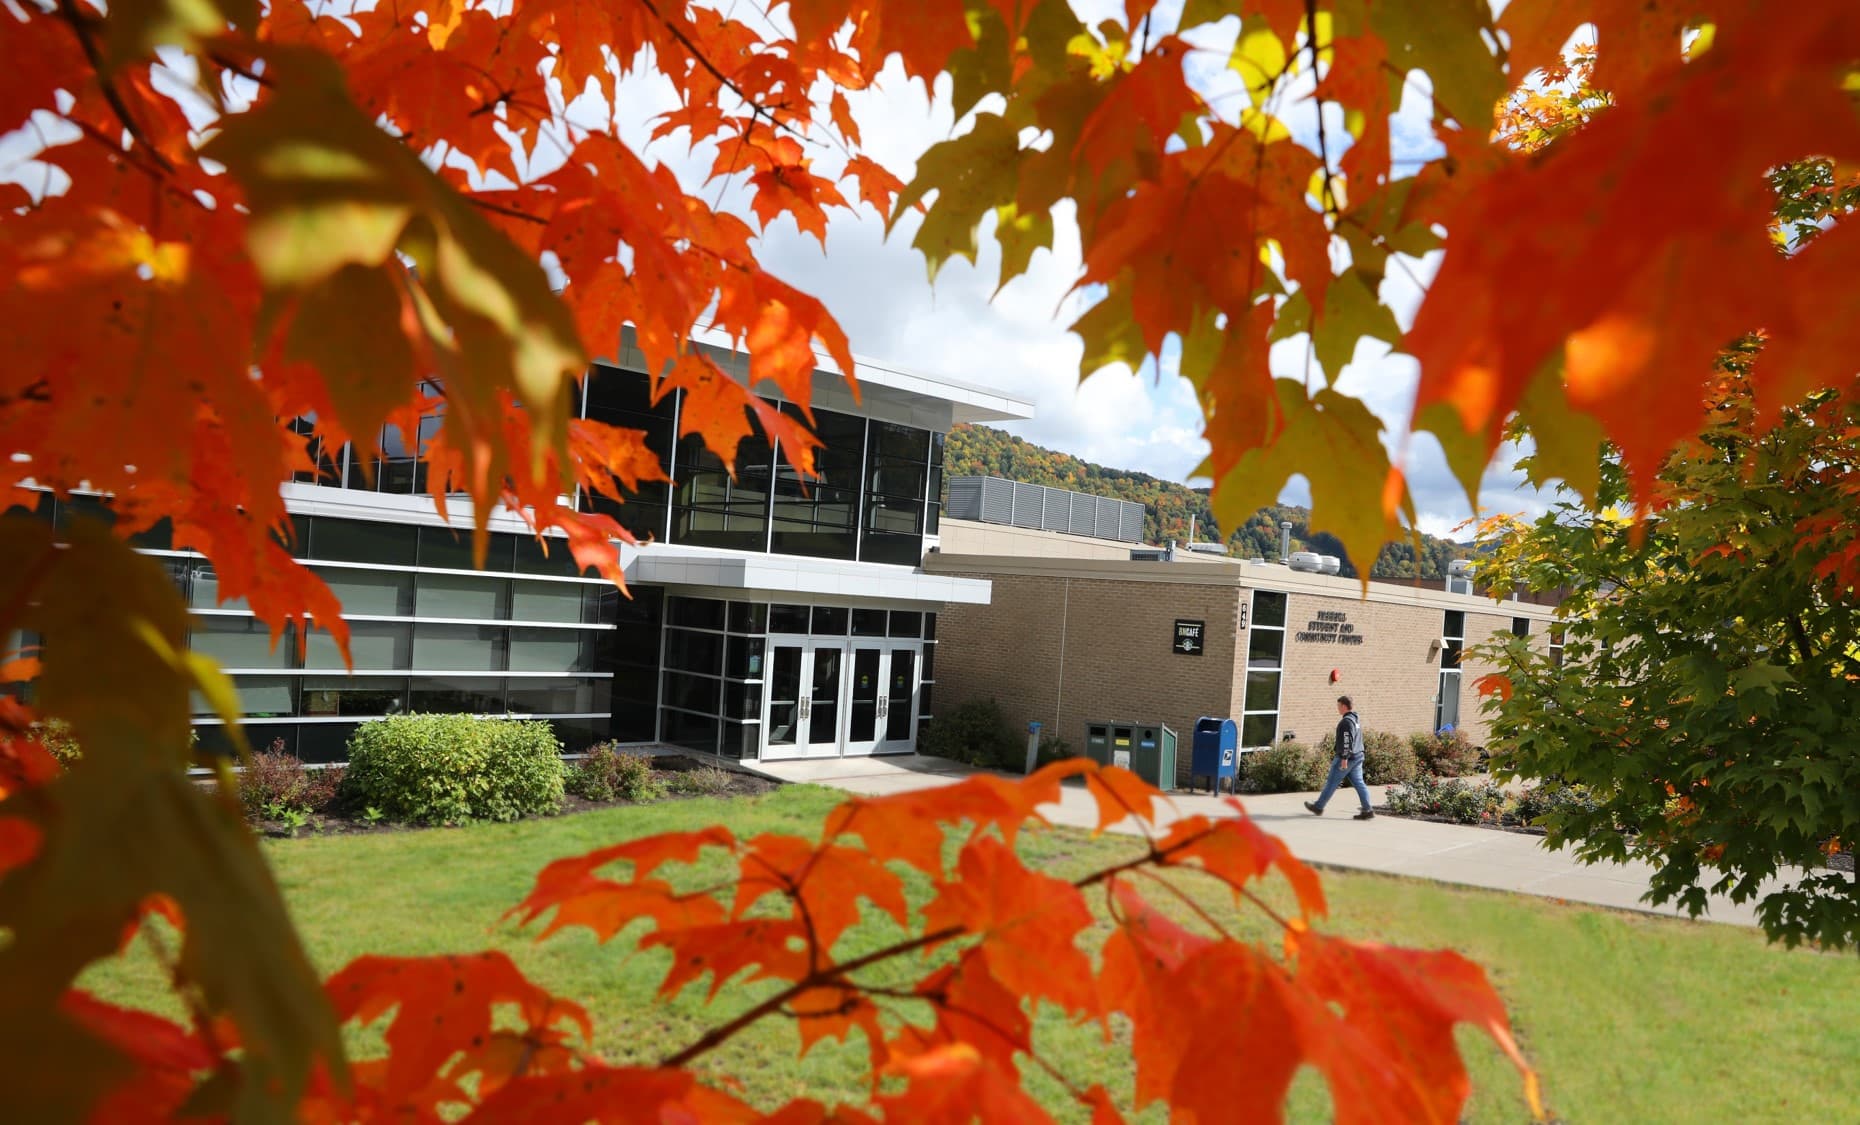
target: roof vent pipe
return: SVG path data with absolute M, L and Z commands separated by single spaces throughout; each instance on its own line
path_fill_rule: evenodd
M 1291 521 L 1281 521 L 1281 563 L 1289 563 L 1291 555 L 1291 533 L 1293 525 Z

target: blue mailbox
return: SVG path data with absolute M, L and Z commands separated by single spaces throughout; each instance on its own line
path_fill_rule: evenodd
M 1210 793 L 1218 793 L 1222 779 L 1228 780 L 1230 790 L 1237 788 L 1238 762 L 1238 729 L 1235 720 L 1209 717 L 1201 717 L 1194 727 L 1191 766 L 1191 787 L 1195 779 L 1205 776 L 1210 779 Z

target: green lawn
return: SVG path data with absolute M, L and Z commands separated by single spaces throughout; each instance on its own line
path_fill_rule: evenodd
M 1853 959 L 1769 947 L 1752 931 L 1565 905 L 1537 899 L 1368 875 L 1326 875 L 1334 932 L 1423 947 L 1453 946 L 1485 965 L 1508 1001 L 1520 1040 L 1542 1073 L 1547 1101 L 1557 1117 L 1573 1122 L 1852 1120 L 1859 1091 L 1860 965 Z M 543 986 L 587 1003 L 599 1026 L 598 1050 L 612 1059 L 651 1061 L 684 1044 L 739 1005 L 704 1008 L 697 990 L 666 1004 L 652 998 L 667 954 L 631 955 L 626 934 L 605 949 L 579 930 L 539 943 L 497 921 L 547 861 L 629 837 L 722 821 L 742 836 L 769 830 L 811 831 L 836 798 L 829 791 L 791 786 L 754 800 L 674 802 L 509 825 L 273 842 L 268 851 L 313 957 L 326 973 L 362 951 L 411 955 L 501 947 Z M 771 1023 L 707 1058 L 706 1067 L 741 1081 L 749 1098 L 769 1106 L 796 1094 L 857 1097 L 862 1046 L 825 1045 L 797 1062 L 791 1028 Z M 1072 1075 L 1129 1089 L 1128 1045 L 1049 1017 L 1040 1023 L 1039 1048 Z M 1484 1037 L 1468 1030 L 1461 1036 L 1475 1079 L 1472 1121 L 1509 1122 L 1526 1118 L 1515 1073 Z M 1132 841 L 1053 829 L 1026 834 L 1023 852 L 1054 875 L 1079 875 L 1131 854 Z M 112 999 L 167 1009 L 156 973 L 137 945 L 125 959 L 96 968 L 85 982 Z M 1331 1114 L 1321 1083 L 1308 1073 L 1294 1092 L 1293 1121 L 1326 1120 Z M 1224 892 L 1208 883 L 1193 888 L 1212 912 L 1233 916 Z M 1245 1058 L 1217 1054 L 1207 1061 L 1245 1082 Z M 883 919 L 847 938 L 868 944 L 886 938 Z

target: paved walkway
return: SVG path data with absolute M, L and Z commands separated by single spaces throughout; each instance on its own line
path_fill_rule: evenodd
M 1652 907 L 1640 901 L 1652 871 L 1648 864 L 1583 865 L 1568 853 L 1546 850 L 1538 836 L 1380 816 L 1369 822 L 1353 821 L 1354 799 L 1346 792 L 1337 797 L 1325 817 L 1312 816 L 1301 805 L 1311 794 L 1254 795 L 1243 798 L 1248 812 L 1263 826 L 1283 839 L 1302 860 L 1325 865 L 1434 880 L 1651 913 L 1684 916 L 1672 907 Z M 744 764 L 777 780 L 818 784 L 866 795 L 881 795 L 953 783 L 975 771 L 948 760 L 913 755 Z M 1060 804 L 1041 810 L 1053 823 L 1085 828 L 1096 826 L 1096 804 L 1082 786 L 1067 785 Z M 1754 903 L 1741 905 L 1714 896 L 1705 920 L 1748 926 L 1756 925 Z M 1175 815 L 1231 815 L 1225 803 L 1205 794 L 1174 794 Z M 1137 834 L 1137 826 L 1127 820 L 1110 831 Z

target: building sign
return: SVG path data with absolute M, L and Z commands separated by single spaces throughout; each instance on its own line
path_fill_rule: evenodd
M 1293 635 L 1297 642 L 1325 644 L 1360 645 L 1364 643 L 1364 636 L 1354 631 L 1355 627 L 1348 622 L 1346 613 L 1339 611 L 1319 611 L 1314 619 L 1310 620 L 1304 629 Z
M 1173 651 L 1178 654 L 1193 655 L 1201 655 L 1204 645 L 1205 621 L 1177 619 L 1174 624 Z

